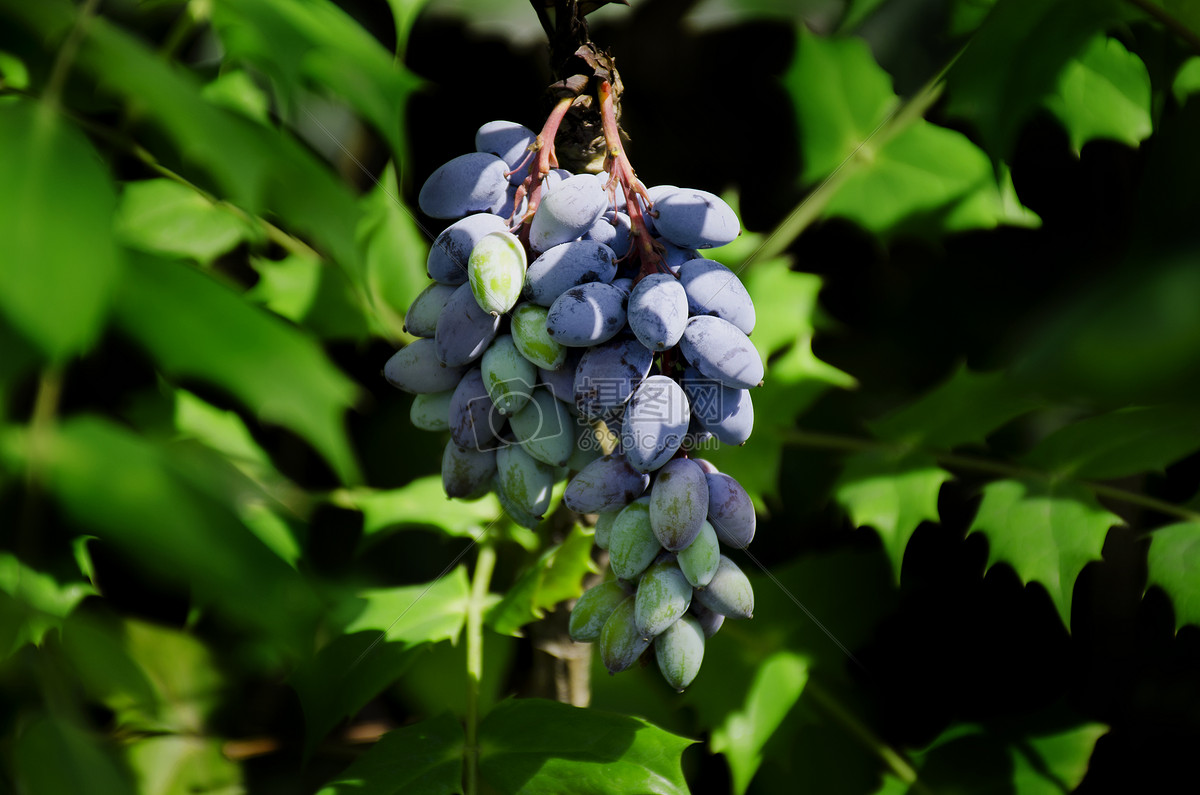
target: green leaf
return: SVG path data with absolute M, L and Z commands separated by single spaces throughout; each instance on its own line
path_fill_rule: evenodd
M 865 41 L 856 38 L 824 39 L 801 28 L 795 56 L 783 80 L 784 86 L 792 98 L 803 147 L 803 165 L 801 180 L 805 183 L 813 183 L 832 172 L 857 151 L 900 104 L 892 89 L 891 79 L 875 62 Z
M 972 122 L 986 150 L 996 159 L 1003 159 L 1011 153 L 1018 131 L 1044 98 L 1055 90 L 1060 75 L 1071 59 L 1082 51 L 1091 37 L 1100 32 L 1117 16 L 1117 0 L 999 0 L 947 75 L 948 115 L 967 119 Z
M 762 386 L 752 391 L 756 420 L 755 432 L 743 448 L 705 450 L 702 455 L 740 482 L 761 511 L 764 507 L 764 497 L 779 494 L 779 466 L 782 453 L 784 432 L 792 428 L 796 417 L 831 387 L 852 388 L 856 383 L 851 376 L 821 361 L 813 354 L 812 345 L 818 312 L 817 297 L 823 281 L 817 275 L 790 271 L 786 259 L 759 263 L 740 274 L 756 305 L 758 322 L 751 338 L 764 361 L 771 360 Z
M 601 712 L 539 699 L 511 699 L 497 705 L 482 721 L 479 731 L 481 776 L 502 795 L 533 793 L 540 795 L 627 795 L 631 793 L 675 795 L 689 792 L 681 768 L 680 754 L 694 741 L 674 735 L 638 718 Z
M 1081 420 L 1062 427 L 1041 441 L 1022 461 L 1028 465 L 1057 475 L 1084 478 L 1112 479 L 1149 471 L 1160 472 L 1167 466 L 1200 448 L 1200 409 L 1192 406 L 1154 406 L 1128 408 Z
M 839 31 L 851 31 L 856 29 L 880 7 L 888 0 L 849 0 L 846 10 L 838 26 Z
M 324 455 L 344 481 L 355 481 L 359 476 L 341 417 L 355 396 L 354 384 L 332 365 L 315 342 L 279 320 L 247 304 L 239 296 L 203 274 L 183 266 L 146 257 L 132 258 L 130 276 L 118 298 L 116 310 L 121 327 L 151 353 L 159 366 L 171 377 L 201 378 L 226 389 L 265 421 L 277 423 L 301 435 Z
M 970 443 L 982 443 L 987 435 L 1009 421 L 1041 405 L 1043 401 L 1029 394 L 1023 386 L 1004 372 L 985 374 L 973 373 L 962 365 L 949 380 L 915 401 L 884 418 L 870 423 L 871 430 L 881 438 L 908 446 L 947 449 Z
M 187 587 L 200 604 L 215 605 L 232 621 L 261 633 L 264 638 L 297 646 L 310 641 L 316 607 L 314 596 L 303 579 L 248 532 L 228 507 L 192 486 L 173 452 L 99 418 L 82 416 L 65 421 L 37 448 L 47 487 L 68 516 L 103 542 L 113 544 L 147 576 L 174 588 Z M 29 461 L 32 442 L 25 435 L 12 435 L 6 451 L 18 460 Z
M 215 204 L 192 189 L 166 178 L 126 183 L 115 222 L 117 236 L 128 246 L 168 256 L 189 257 L 206 265 L 254 235 L 255 230 L 228 208 Z
M 259 123 L 266 125 L 270 123 L 270 100 L 266 94 L 245 70 L 233 69 L 224 72 L 202 88 L 201 93 L 203 98 L 213 104 L 231 110 Z
M 141 669 L 154 689 L 158 706 L 156 718 L 163 724 L 180 733 L 201 734 L 205 730 L 207 717 L 218 705 L 224 684 L 211 653 L 203 643 L 185 632 L 129 618 L 123 624 L 124 644 L 130 657 Z
M 840 181 L 829 186 L 832 196 L 823 210 L 827 216 L 843 216 L 880 235 L 903 233 L 934 235 L 971 228 L 992 228 L 1001 223 L 1036 227 L 1038 218 L 1011 198 L 1016 195 L 1006 171 L 1000 182 L 987 155 L 962 134 L 916 118 L 876 138 L 899 105 L 887 73 L 877 65 L 864 41 L 852 38 L 821 38 L 802 31 L 793 63 L 784 81 L 792 97 L 800 129 L 805 183 L 839 171 Z
M 139 795 L 241 795 L 244 791 L 240 766 L 223 755 L 221 740 L 202 737 L 184 736 L 160 736 L 143 738 L 129 746 L 126 752 L 128 763 L 137 778 Z
M 1038 216 L 1005 196 L 1015 195 L 1008 172 L 1003 173 L 1004 182 L 999 184 L 987 155 L 961 133 L 919 119 L 884 143 L 877 151 L 868 142 L 858 154 L 867 161 L 850 172 L 826 207 L 826 216 L 841 216 L 885 237 L 899 233 L 932 236 L 975 228 L 991 229 L 1001 224 L 1031 227 L 1041 224 Z
M 1200 626 L 1200 579 L 1195 575 L 1200 569 L 1200 522 L 1184 522 L 1157 529 L 1152 534 L 1147 558 L 1148 572 L 1148 586 L 1156 585 L 1162 588 L 1170 598 L 1174 608 L 1176 631 L 1189 623 Z
M 728 715 L 724 723 L 712 732 L 711 746 L 713 753 L 724 753 L 728 759 L 733 779 L 733 790 L 739 795 L 744 794 L 763 760 L 763 748 L 800 697 L 808 680 L 809 664 L 804 657 L 785 651 L 776 653 L 762 662 L 757 671 L 743 708 Z
M 306 750 L 311 751 L 315 744 L 343 719 L 353 715 L 397 678 L 424 645 L 458 638 L 465 621 L 469 585 L 465 569 L 461 565 L 448 575 L 427 584 L 363 591 L 341 602 L 333 617 L 342 627 L 343 633 L 298 667 L 290 680 L 300 697 L 305 715 Z
M 90 795 L 135 795 L 135 788 L 115 762 L 91 735 L 66 722 L 39 716 L 20 729 L 12 750 L 16 787 L 24 795 L 61 795 L 65 793 L 86 793 Z
M 1081 784 L 1088 770 L 1090 760 L 1097 740 L 1108 731 L 1108 727 L 1101 724 L 1086 724 L 1057 733 L 1027 737 L 1010 747 L 1015 769 L 1014 778 L 1015 795 L 1060 795 L 1065 792 L 1072 792 Z
M 578 597 L 583 591 L 583 580 L 588 574 L 599 572 L 591 558 L 592 534 L 577 524 L 564 541 L 547 549 L 507 592 L 501 600 L 487 613 L 486 622 L 496 632 L 520 637 L 520 628 L 526 624 L 544 617 L 545 610 L 552 609 L 560 602 Z
M 64 620 L 85 597 L 98 593 L 92 586 L 81 582 L 60 584 L 53 576 L 31 569 L 9 552 L 0 552 L 0 645 L 0 660 L 5 659 L 27 644 L 40 645 L 47 632 L 61 628 Z
M 411 29 L 418 15 L 427 4 L 429 0 L 387 0 L 392 12 L 396 31 L 396 57 L 398 61 L 403 61 Z
M 50 105 L 22 101 L 0 103 L 0 187 L 0 311 L 19 332 L 51 358 L 62 361 L 90 347 L 103 329 L 114 289 L 121 277 L 122 257 L 112 235 L 112 217 L 116 200 L 111 180 L 98 154 L 83 135 L 65 123 Z
M 453 500 L 445 496 L 440 476 L 430 476 L 417 479 L 402 488 L 383 491 L 361 489 L 344 492 L 342 502 L 347 506 L 363 512 L 363 536 L 368 538 L 405 525 L 427 525 L 436 527 L 449 536 L 475 538 L 501 516 L 501 508 L 493 493 L 474 501 Z
M 908 541 L 919 525 L 925 521 L 938 522 L 937 503 L 941 485 L 952 476 L 936 465 L 933 457 L 920 453 L 879 450 L 859 453 L 848 458 L 844 469 L 835 487 L 835 496 L 855 526 L 872 526 L 879 534 L 892 567 L 894 580 L 899 583 L 903 558 Z
M 400 135 L 402 110 L 407 97 L 419 83 L 373 36 L 336 5 L 326 0 L 309 0 L 303 4 L 287 0 L 216 0 L 213 5 L 213 22 L 229 61 L 249 63 L 272 78 L 285 110 L 294 108 L 301 91 L 315 87 L 350 105 L 376 128 L 398 156 L 404 147 Z
M 429 245 L 426 235 L 410 212 L 401 202 L 394 163 L 389 163 L 373 190 L 359 201 L 364 215 L 359 230 L 360 245 L 365 249 L 366 281 L 373 305 L 374 313 L 380 324 L 378 332 L 395 340 L 404 338 L 404 316 L 413 299 L 429 284 L 426 269 Z
M 1200 56 L 1193 56 L 1185 61 L 1176 74 L 1172 87 L 1172 92 L 1178 104 L 1182 105 L 1186 103 L 1190 95 L 1200 92 Z
M 322 789 L 317 795 L 453 795 L 462 791 L 462 773 L 464 734 L 462 727 L 452 714 L 445 713 L 440 716 L 388 732 L 332 782 Z
M 368 336 L 368 324 L 360 298 L 343 272 L 308 256 L 294 254 L 280 261 L 253 258 L 252 263 L 261 278 L 245 295 L 247 299 L 263 305 L 272 311 L 307 328 L 322 339 L 335 340 L 339 339 L 362 340 Z
M 1057 90 L 1045 100 L 1046 107 L 1056 115 L 1066 128 L 1073 148 L 1078 156 L 1085 143 L 1098 139 L 1110 139 L 1136 147 L 1151 134 L 1151 80 L 1145 65 L 1138 56 L 1128 51 L 1118 40 L 1099 35 L 1091 40 L 1080 54 L 1069 62 L 1060 74 Z
M 1079 485 L 1066 482 L 1000 480 L 988 484 L 984 489 L 983 499 L 968 533 L 982 532 L 989 541 L 988 569 L 1001 561 L 1010 564 L 1023 583 L 1038 582 L 1047 590 L 1065 626 L 1070 627 L 1072 595 L 1075 579 L 1088 562 L 1102 560 L 1101 552 L 1109 527 L 1123 523 L 1119 517 L 1102 508 L 1088 491 Z

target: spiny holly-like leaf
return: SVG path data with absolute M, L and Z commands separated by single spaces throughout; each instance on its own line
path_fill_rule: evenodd
M 355 395 L 355 385 L 329 362 L 317 343 L 273 316 L 246 303 L 236 294 L 205 275 L 187 267 L 142 256 L 131 257 L 130 276 L 116 302 L 120 326 L 152 354 L 156 362 L 168 375 L 203 379 L 226 389 L 266 421 L 280 424 L 303 436 L 321 452 L 344 480 L 353 481 L 359 477 L 343 424 L 343 415 Z
M 1200 626 L 1200 577 L 1196 576 L 1200 569 L 1200 522 L 1183 522 L 1158 529 L 1153 532 L 1148 553 L 1148 585 L 1158 585 L 1171 597 L 1177 630 L 1189 623 Z
M 440 716 L 388 732 L 332 782 L 322 789 L 317 795 L 453 795 L 462 791 L 462 770 L 464 737 L 463 728 L 450 712 Z
M 892 91 L 890 76 L 876 64 L 864 42 L 857 39 L 822 38 L 802 32 L 792 67 L 784 81 L 794 101 L 801 134 L 804 180 L 810 183 L 837 170 L 841 180 L 824 210 L 826 215 L 845 217 L 878 234 L 911 233 L 933 235 L 970 228 L 990 228 L 1002 224 L 1037 226 L 1038 218 L 1018 203 L 1006 171 L 999 182 L 987 155 L 962 134 L 917 118 L 894 130 L 885 128 L 900 100 Z
M 565 540 L 545 551 L 487 614 L 486 621 L 497 633 L 519 636 L 521 627 L 544 616 L 546 611 L 564 600 L 578 597 L 583 591 L 582 583 L 586 574 L 598 572 L 591 559 L 592 535 L 577 524 Z
M 18 791 L 30 795 L 53 795 L 57 793 L 87 793 L 91 795 L 133 795 L 137 790 L 124 772 L 96 738 L 72 724 L 62 720 L 40 716 L 24 724 L 13 743 L 12 752 L 15 783 Z
M 809 662 L 804 658 L 791 652 L 781 651 L 764 660 L 757 670 L 743 708 L 728 715 L 724 723 L 712 732 L 711 748 L 714 753 L 723 753 L 727 757 L 732 774 L 734 791 L 740 795 L 745 792 L 763 760 L 762 749 L 800 697 L 808 680 Z
M 1057 90 L 1046 99 L 1046 105 L 1060 120 L 1066 128 L 1073 148 L 1078 156 L 1084 144 L 1092 140 L 1104 138 L 1115 140 L 1135 147 L 1152 133 L 1150 77 L 1145 65 L 1138 56 L 1128 51 L 1118 40 L 1099 35 L 1094 37 L 1080 54 L 1069 62 L 1060 74 Z
M 941 486 L 951 475 L 938 467 L 933 458 L 921 453 L 898 453 L 882 450 L 859 453 L 849 457 L 835 488 L 836 500 L 847 511 L 854 526 L 871 526 L 879 533 L 891 564 L 895 581 L 899 581 L 904 552 L 911 536 L 923 521 L 938 521 L 937 499 Z
M 1010 153 L 1020 128 L 1040 102 L 1055 89 L 1061 72 L 1071 58 L 1080 53 L 1089 39 L 1118 16 L 1116 0 L 999 0 L 947 76 L 948 114 L 972 121 L 985 147 L 994 159 L 1003 159 Z
M 539 699 L 512 699 L 499 703 L 480 724 L 480 771 L 486 782 L 503 795 L 522 793 L 554 795 L 626 795 L 643 792 L 647 795 L 686 795 L 689 791 L 681 769 L 681 754 L 693 741 L 668 732 L 638 718 L 602 712 Z
M 8 96 L 0 108 L 0 212 L 0 312 L 11 325 L 52 359 L 63 360 L 91 346 L 103 327 L 114 290 L 121 277 L 123 258 L 112 236 L 112 219 L 117 197 L 101 159 L 85 137 L 71 126 L 51 107 Z
M 339 722 L 355 713 L 401 675 L 416 653 L 427 644 L 458 638 L 465 621 L 469 586 L 465 569 L 461 565 L 448 575 L 427 584 L 363 591 L 343 601 L 334 612 L 333 619 L 343 627 L 343 634 L 324 647 L 311 659 L 304 662 L 293 674 L 292 683 L 300 696 L 305 715 L 306 750 L 310 749 Z
M 342 503 L 363 513 L 363 537 L 372 537 L 406 525 L 430 525 L 448 535 L 474 538 L 495 522 L 502 512 L 499 502 L 492 493 L 473 501 L 453 500 L 445 496 L 440 476 L 429 476 L 414 480 L 402 488 L 381 491 L 353 490 L 344 494 Z
M 208 264 L 243 241 L 258 235 L 257 231 L 227 207 L 217 205 L 194 190 L 171 180 L 154 179 L 129 183 L 125 185 L 115 223 L 118 236 L 126 244 L 143 250 L 168 256 L 190 257 L 203 264 Z
M 1160 472 L 1168 465 L 1200 448 L 1200 409 L 1190 406 L 1156 406 L 1128 408 L 1074 422 L 1049 435 L 1024 458 L 1024 464 L 1056 474 L 1084 478 L 1116 478 L 1151 471 Z
M 1047 590 L 1064 624 L 1070 628 L 1072 593 L 1076 578 L 1088 562 L 1101 560 L 1101 551 L 1109 528 L 1123 522 L 1119 517 L 1102 508 L 1084 487 L 1068 482 L 999 480 L 984 487 L 983 500 L 968 532 L 982 532 L 989 541 L 988 569 L 999 562 L 1010 564 L 1023 583 L 1038 582 Z
M 946 449 L 969 443 L 982 443 L 987 435 L 1005 423 L 1041 405 L 1041 401 L 1027 392 L 1007 374 L 1000 372 L 987 374 L 973 373 L 963 366 L 947 381 L 924 396 L 884 418 L 871 423 L 870 429 L 881 438 L 907 445 Z
M 764 497 L 778 495 L 778 475 L 784 432 L 792 427 L 796 416 L 831 387 L 851 388 L 857 383 L 851 376 L 819 360 L 811 351 L 818 309 L 816 300 L 823 280 L 812 274 L 790 271 L 786 260 L 757 263 L 740 275 L 756 304 L 758 323 L 751 338 L 764 361 L 771 360 L 762 386 L 751 391 L 756 420 L 755 432 L 743 448 L 706 450 L 703 455 L 740 482 L 761 511 Z
M 803 143 L 803 160 L 802 181 L 810 184 L 829 174 L 857 151 L 900 102 L 892 90 L 891 79 L 875 62 L 865 41 L 856 38 L 824 39 L 801 29 L 794 60 L 783 79 L 785 87 L 792 97 Z
M 27 643 L 38 645 L 50 630 L 60 628 L 64 620 L 83 599 L 97 592 L 92 586 L 81 582 L 61 584 L 53 577 L 28 567 L 12 554 L 0 551 L 0 661 L 9 656 Z

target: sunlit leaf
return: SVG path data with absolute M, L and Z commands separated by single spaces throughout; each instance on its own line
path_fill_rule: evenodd
M 559 602 L 577 597 L 583 592 L 583 578 L 597 570 L 591 559 L 592 535 L 577 524 L 564 541 L 545 551 L 505 594 L 501 601 L 488 612 L 486 620 L 490 627 L 501 634 L 518 635 L 521 627 L 544 616 L 546 610 L 554 608 Z
M 763 661 L 759 667 L 743 708 L 729 715 L 724 724 L 713 731 L 711 743 L 712 751 L 726 755 L 733 775 L 733 790 L 740 795 L 745 792 L 762 762 L 763 748 L 800 696 L 808 680 L 809 664 L 805 658 L 789 652 L 780 652 Z
M 113 293 L 122 273 L 122 256 L 112 236 L 112 216 L 117 198 L 105 166 L 86 138 L 66 123 L 50 105 L 23 101 L 0 103 L 0 194 L 0 311 L 19 332 L 51 358 L 61 360 L 90 347 L 103 328 Z
M 203 98 L 214 104 L 239 113 L 253 120 L 266 124 L 270 121 L 270 101 L 265 93 L 245 70 L 231 69 L 222 73 L 203 87 L 201 91 Z
M 1192 56 L 1179 68 L 1172 85 L 1172 92 L 1177 102 L 1182 105 L 1187 101 L 1189 96 L 1196 93 L 1200 93 L 1200 56 Z
M 32 569 L 9 552 L 0 552 L 0 645 L 0 659 L 4 659 L 26 644 L 40 644 L 47 632 L 61 627 L 64 620 L 83 599 L 96 593 L 94 587 L 83 582 L 60 583 L 51 575 Z
M 272 311 L 307 328 L 322 339 L 364 339 L 368 334 L 368 324 L 360 298 L 343 272 L 315 259 L 297 253 L 278 261 L 254 258 L 252 263 L 260 279 L 246 294 L 247 299 L 263 305 Z
M 504 795 L 519 793 L 571 793 L 575 795 L 627 795 L 634 792 L 675 795 L 689 792 L 681 769 L 680 755 L 693 741 L 666 732 L 641 719 L 580 708 L 541 699 L 511 699 L 497 705 L 482 721 L 479 732 L 481 774 L 488 784 Z
M 835 487 L 837 502 L 846 510 L 854 526 L 872 526 L 879 534 L 892 567 L 895 580 L 899 582 L 904 552 L 912 535 L 923 521 L 938 522 L 937 500 L 942 484 L 951 478 L 950 474 L 938 466 L 932 457 L 921 453 L 898 453 L 886 450 L 857 453 L 847 459 L 844 469 Z
M 26 724 L 18 734 L 12 750 L 16 785 L 19 791 L 28 795 L 61 795 L 65 793 L 87 793 L 91 795 L 133 795 L 137 790 L 115 761 L 90 734 L 65 721 L 39 716 Z
M 126 755 L 130 767 L 137 778 L 139 795 L 240 795 L 246 791 L 242 786 L 241 768 L 223 754 L 220 740 L 202 737 L 168 735 L 142 738 L 128 747 Z
M 1188 623 L 1200 626 L 1200 577 L 1196 576 L 1200 568 L 1200 522 L 1184 522 L 1157 529 L 1152 533 L 1147 562 L 1148 570 L 1148 585 L 1158 585 L 1170 596 L 1174 611 L 1177 630 Z
M 947 114 L 967 119 L 973 123 L 985 148 L 994 159 L 1002 159 L 1010 155 L 1018 131 L 1044 98 L 1054 91 L 1061 73 L 1071 59 L 1082 51 L 1091 37 L 1102 30 L 1116 16 L 1117 0 L 999 0 L 947 75 Z
M 1070 61 L 1060 74 L 1057 90 L 1046 99 L 1046 106 L 1063 122 L 1077 155 L 1087 141 L 1098 139 L 1112 139 L 1135 147 L 1152 133 L 1150 76 L 1145 65 L 1137 55 L 1129 52 L 1118 40 L 1099 35 L 1093 38 L 1079 55 Z
M 1023 583 L 1038 582 L 1047 590 L 1064 624 L 1070 628 L 1072 595 L 1076 578 L 1088 562 L 1100 560 L 1104 541 L 1110 528 L 1123 522 L 1119 517 L 1102 508 L 1091 494 L 1081 486 L 1069 482 L 998 480 L 984 487 L 982 502 L 968 533 L 981 532 L 987 537 L 989 545 L 988 568 L 1000 562 L 1009 564 Z
M 457 638 L 465 622 L 469 586 L 465 569 L 460 566 L 446 576 L 427 584 L 363 591 L 344 600 L 336 609 L 334 618 L 341 625 L 343 633 L 302 664 L 293 674 L 291 682 L 300 696 L 305 715 L 306 748 L 311 750 L 314 744 L 342 720 L 354 714 L 398 677 L 425 644 Z
M 347 506 L 360 510 L 363 514 L 363 533 L 366 538 L 404 525 L 430 525 L 449 535 L 475 538 L 501 516 L 501 509 L 494 495 L 490 494 L 478 500 L 452 500 L 445 495 L 439 475 L 416 479 L 402 488 L 383 491 L 356 490 L 345 493 L 344 501 Z
M 159 366 L 170 376 L 201 378 L 226 389 L 266 421 L 278 423 L 301 435 L 323 454 L 345 481 L 358 479 L 357 469 L 341 419 L 356 392 L 352 382 L 332 365 L 314 341 L 270 315 L 251 306 L 229 290 L 203 274 L 177 264 L 141 257 L 131 260 L 131 275 L 116 303 L 119 325 L 151 353 Z
M 1152 471 L 1161 472 L 1170 464 L 1200 448 L 1200 409 L 1189 406 L 1153 406 L 1128 408 L 1071 423 L 1048 436 L 1024 458 L 1024 462 L 1036 468 L 1067 476 L 1108 479 Z
M 143 250 L 169 256 L 189 257 L 203 264 L 207 264 L 257 233 L 244 220 L 229 209 L 213 203 L 192 189 L 166 178 L 126 183 L 115 220 L 117 235 L 126 245 Z
M 374 306 L 374 314 L 380 323 L 379 331 L 393 339 L 401 339 L 404 335 L 404 316 L 413 299 L 428 285 L 426 266 L 430 241 L 426 233 L 401 201 L 394 162 L 388 164 L 375 187 L 359 201 L 364 215 L 359 230 L 360 244 L 364 247 L 367 286 Z
M 1108 727 L 1101 724 L 1086 724 L 1058 733 L 1025 737 L 1022 742 L 1010 747 L 1015 766 L 1014 783 L 1015 795 L 1060 795 L 1065 791 L 1074 791 L 1082 782 L 1088 771 L 1089 762 L 1098 739 L 1108 731 Z
M 969 443 L 982 443 L 987 435 L 1009 421 L 1041 405 L 1044 401 L 1028 393 L 1026 388 L 1003 372 L 973 373 L 964 366 L 959 368 L 951 378 L 922 397 L 887 416 L 870 424 L 871 430 L 881 438 L 907 445 L 946 449 Z
M 464 735 L 462 726 L 452 714 L 446 713 L 419 723 L 388 732 L 332 782 L 320 791 L 317 795 L 452 795 L 461 792 Z

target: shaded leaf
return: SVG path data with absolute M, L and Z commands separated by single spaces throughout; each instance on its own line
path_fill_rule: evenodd
M 227 507 L 189 485 L 170 451 L 100 419 L 83 416 L 64 421 L 39 449 L 47 487 L 69 516 L 104 542 L 111 542 L 128 558 L 136 562 L 146 576 L 175 588 L 187 587 L 199 603 L 218 607 L 233 623 L 256 630 L 266 639 L 298 646 L 311 636 L 317 603 L 304 580 L 249 533 Z M 20 460 L 29 458 L 31 444 L 24 435 L 10 438 L 7 452 Z
M 1015 795 L 1060 795 L 1066 792 L 1073 792 L 1082 782 L 1088 771 L 1089 763 L 1097 740 L 1108 731 L 1108 727 L 1101 724 L 1086 724 L 1053 734 L 1026 737 L 1011 747 L 1015 767 L 1014 782 Z
M 128 763 L 137 778 L 139 795 L 241 795 L 246 791 L 242 786 L 241 767 L 223 754 L 220 740 L 202 737 L 184 736 L 160 736 L 143 738 L 129 746 L 126 752 Z
M 1181 105 L 1186 103 L 1190 95 L 1200 92 L 1200 56 L 1193 56 L 1184 62 L 1177 72 L 1172 85 L 1172 92 L 1177 102 Z
M 353 106 L 390 145 L 394 154 L 402 153 L 401 112 L 408 94 L 419 84 L 372 35 L 332 2 L 316 0 L 300 3 L 283 0 L 215 0 L 212 19 L 229 61 L 249 63 L 272 78 L 285 108 L 293 108 L 301 91 L 315 87 Z
M 1200 448 L 1200 409 L 1189 406 L 1154 406 L 1128 408 L 1074 422 L 1056 431 L 1040 442 L 1023 460 L 1028 465 L 1059 475 L 1086 478 L 1116 478 L 1150 471 L 1161 472 L 1170 464 Z
M 1046 99 L 1046 105 L 1060 120 L 1066 128 L 1073 148 L 1078 156 L 1085 143 L 1097 139 L 1111 139 L 1135 147 L 1152 133 L 1150 76 L 1145 65 L 1137 55 L 1130 52 L 1117 40 L 1099 34 L 1089 42 L 1083 51 L 1066 65 L 1059 77 L 1057 90 Z
M 368 324 L 360 298 L 343 272 L 313 258 L 294 253 L 283 260 L 275 261 L 259 258 L 251 259 L 260 280 L 244 295 L 247 299 L 263 305 L 272 311 L 307 328 L 322 339 L 343 339 L 362 340 L 368 336 Z
M 203 274 L 188 268 L 142 256 L 131 259 L 131 276 L 117 300 L 117 316 L 121 327 L 151 353 L 158 364 L 169 376 L 200 378 L 224 388 L 243 402 L 264 421 L 278 423 L 301 435 L 322 453 L 344 480 L 355 481 L 359 475 L 341 418 L 355 396 L 354 384 L 331 364 L 314 341 L 275 318 L 247 304 L 238 295 Z
M 9 552 L 0 552 L 0 643 L 0 660 L 8 657 L 26 644 L 40 645 L 47 632 L 61 628 L 63 621 L 85 597 L 98 593 L 91 585 L 80 582 L 60 584 L 54 577 L 30 568 Z
M 115 192 L 103 162 L 85 137 L 69 125 L 48 105 L 12 99 L 0 105 L 0 184 L 0 309 L 14 328 L 52 359 L 63 360 L 90 347 L 104 326 L 115 287 L 121 278 L 123 258 L 112 236 L 112 216 L 116 202 Z
M 835 487 L 835 496 L 855 526 L 872 526 L 879 534 L 892 567 L 894 580 L 899 583 L 904 552 L 913 533 L 923 521 L 938 522 L 937 500 L 941 485 L 952 476 L 939 467 L 933 458 L 925 454 L 881 450 L 859 453 L 849 457 Z
M 1200 522 L 1184 522 L 1157 529 L 1152 534 L 1147 558 L 1148 574 L 1147 586 L 1156 585 L 1162 588 L 1170 598 L 1174 609 L 1176 630 L 1189 623 L 1200 626 L 1200 577 L 1196 576 L 1200 568 Z
M 1062 71 L 1070 59 L 1079 54 L 1093 35 L 1102 31 L 1117 14 L 1117 0 L 999 0 L 947 75 L 947 114 L 971 120 L 985 147 L 994 159 L 1003 159 L 1010 154 L 1018 131 L 1043 99 L 1054 91 Z
M 915 401 L 880 420 L 870 423 L 871 430 L 881 438 L 907 445 L 946 449 L 969 443 L 982 443 L 987 435 L 1009 421 L 1041 405 L 1043 401 L 1029 394 L 1025 388 L 1003 371 L 987 374 L 973 373 L 962 365 L 950 379 Z
M 39 716 L 20 729 L 12 751 L 16 784 L 19 791 L 28 795 L 61 795 L 65 793 L 86 793 L 90 795 L 132 795 L 137 791 L 113 759 L 91 735 L 64 721 Z
M 405 525 L 427 525 L 435 527 L 450 536 L 475 538 L 500 517 L 502 512 L 496 497 L 491 493 L 478 500 L 467 501 L 450 499 L 446 496 L 439 476 L 427 476 L 413 481 L 402 488 L 384 491 L 354 490 L 343 493 L 342 503 L 363 513 L 363 535 L 368 538 Z
M 343 601 L 333 615 L 344 632 L 298 667 L 290 680 L 301 700 L 305 715 L 306 750 L 311 751 L 315 744 L 342 720 L 353 715 L 397 678 L 425 644 L 457 638 L 465 622 L 469 585 L 465 569 L 460 566 L 446 576 L 427 584 L 363 591 Z
M 851 31 L 857 28 L 888 0 L 849 0 L 845 13 L 839 24 L 839 29 L 843 31 Z
M 479 731 L 481 776 L 502 794 L 535 793 L 542 795 L 625 795 L 636 792 L 657 795 L 672 795 L 689 792 L 681 768 L 680 755 L 693 741 L 674 735 L 638 718 L 606 713 L 539 699 L 512 699 L 499 703 L 482 721 Z
M 126 183 L 115 220 L 117 236 L 126 244 L 139 249 L 169 256 L 189 257 L 203 264 L 208 264 L 243 241 L 256 236 L 256 230 L 229 209 L 213 203 L 192 189 L 168 179 L 155 179 Z
M 487 614 L 485 621 L 495 631 L 502 634 L 520 636 L 519 629 L 526 624 L 544 617 L 546 610 L 552 609 L 562 601 L 578 597 L 583 591 L 583 580 L 587 575 L 599 571 L 591 560 L 592 534 L 577 524 L 564 541 L 547 549 L 505 594 L 503 598 Z
M 1043 482 L 1000 480 L 984 486 L 983 499 L 968 533 L 982 532 L 989 541 L 988 569 L 1000 562 L 1009 563 L 1023 583 L 1038 582 L 1047 590 L 1064 624 L 1070 628 L 1072 595 L 1076 578 L 1088 562 L 1102 560 L 1101 552 L 1109 528 L 1123 522 L 1120 518 L 1100 506 L 1090 492 L 1077 484 L 1053 481 Z
M 733 777 L 733 790 L 740 795 L 745 792 L 762 762 L 763 748 L 801 695 L 808 680 L 809 664 L 805 658 L 790 652 L 778 652 L 763 661 L 756 671 L 754 680 L 742 709 L 729 714 L 724 723 L 713 731 L 711 742 L 712 752 L 726 754 Z
M 332 782 L 324 787 L 317 795 L 451 795 L 462 792 L 463 728 L 452 714 L 445 713 L 440 716 L 388 732 Z
M 365 251 L 366 282 L 373 304 L 375 318 L 379 321 L 378 331 L 394 340 L 406 338 L 404 327 L 404 316 L 413 299 L 428 285 L 426 266 L 430 244 L 427 231 L 422 229 L 411 213 L 402 203 L 394 163 L 388 163 L 374 189 L 360 200 L 363 216 L 359 229 L 360 243 Z
M 232 69 L 223 72 L 201 89 L 202 97 L 213 104 L 236 112 L 250 119 L 265 125 L 270 123 L 270 100 L 266 94 L 245 70 Z

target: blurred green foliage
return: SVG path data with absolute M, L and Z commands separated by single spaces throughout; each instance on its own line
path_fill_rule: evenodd
M 431 224 L 415 213 L 415 188 L 436 165 L 469 148 L 473 128 L 497 117 L 539 126 L 549 74 L 537 18 L 525 1 L 186 0 L 89 2 L 0 0 L 0 790 L 24 793 L 459 793 L 477 765 L 484 792 L 1033 793 L 1163 791 L 1184 772 L 1200 733 L 1200 236 L 1200 14 L 1187 0 L 703 0 L 642 0 L 598 9 L 592 31 L 622 67 L 631 155 L 646 183 L 696 184 L 738 203 L 749 231 L 712 255 L 740 273 L 759 310 L 753 340 L 769 365 L 748 446 L 705 453 L 747 487 L 761 515 L 756 544 L 737 558 L 758 594 L 754 621 L 725 624 L 690 690 L 677 695 L 648 670 L 609 677 L 592 661 L 589 709 L 547 701 L 562 658 L 564 607 L 604 570 L 587 527 L 562 509 L 534 532 L 504 520 L 497 498 L 447 501 L 436 473 L 443 441 L 408 426 L 409 398 L 386 388 L 378 371 L 405 334 L 403 312 L 424 285 Z

